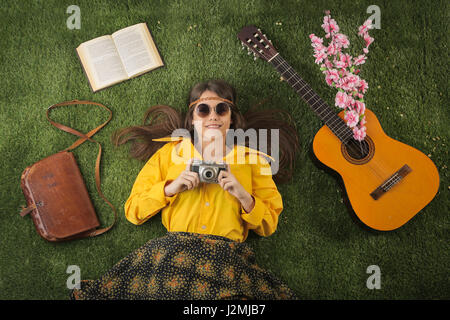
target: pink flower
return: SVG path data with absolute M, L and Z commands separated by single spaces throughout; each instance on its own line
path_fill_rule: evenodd
M 339 48 L 343 47 L 344 48 L 348 48 L 348 47 L 350 43 L 346 35 L 339 33 L 335 35 L 334 40 L 336 44 L 337 47 Z
M 330 19 L 330 25 L 329 23 L 330 31 L 331 33 L 335 33 L 339 32 L 339 27 L 334 19 Z
M 320 64 L 323 60 L 324 59 L 326 58 L 326 54 L 323 52 L 319 52 L 321 51 L 317 52 L 314 56 L 316 58 L 315 62 L 316 64 Z
M 346 108 L 349 109 L 353 109 L 351 108 L 355 105 L 355 101 L 349 94 L 348 96 L 347 102 L 346 104 Z
M 344 118 L 347 122 L 347 125 L 351 128 L 355 127 L 357 125 L 359 121 L 359 117 L 357 113 L 353 110 L 351 110 L 346 112 Z
M 366 47 L 370 47 L 369 46 L 374 40 L 375 39 L 371 37 L 367 34 L 365 34 L 363 39 L 365 40 L 366 46 Z
M 339 78 L 339 74 L 337 70 L 336 69 L 333 69 L 329 70 L 330 77 L 331 75 L 333 79 L 335 81 L 337 81 Z
M 325 32 L 326 34 L 330 33 L 329 20 L 330 19 L 329 16 L 324 16 L 323 23 L 321 26 Z
M 363 54 L 361 55 L 360 55 L 354 59 L 354 65 L 359 65 L 364 64 L 367 57 Z
M 333 66 L 332 62 L 327 59 L 326 59 L 324 63 L 327 69 L 332 69 L 333 67 Z
M 360 80 L 359 85 L 359 91 L 363 93 L 365 93 L 368 88 L 368 85 L 366 81 L 364 80 Z
M 369 19 L 365 21 L 363 25 L 359 27 L 359 30 L 358 35 L 362 36 L 362 35 L 366 34 L 371 27 L 371 23 L 373 22 Z
M 327 55 L 336 55 L 338 51 L 335 45 L 333 44 L 335 43 L 330 43 L 330 44 L 327 48 Z
M 358 87 L 361 80 L 359 76 L 353 74 L 349 74 L 347 77 L 349 82 L 351 83 L 352 87 L 353 88 Z
M 360 78 L 357 76 L 353 74 L 349 73 L 348 75 L 343 78 L 340 79 L 340 84 L 342 89 L 343 89 L 346 91 L 353 91 L 353 89 L 359 86 Z
M 338 91 L 335 98 L 335 105 L 340 108 L 344 109 L 345 108 L 347 103 L 348 97 L 346 93 L 341 91 Z
M 339 79 L 339 75 L 336 69 L 331 69 L 333 70 L 329 70 L 325 71 L 326 77 L 325 81 L 326 79 L 327 84 L 331 86 L 331 84 L 338 81 Z
M 341 54 L 340 57 L 340 61 L 345 63 L 345 67 L 351 67 L 352 63 L 352 57 L 348 54 Z
M 326 47 L 321 44 L 318 44 L 318 45 L 314 47 L 314 51 L 316 54 L 321 53 L 326 53 Z
M 321 66 L 321 70 L 325 76 L 326 83 L 330 86 L 336 87 L 338 90 L 335 97 L 335 105 L 340 108 L 345 110 L 344 119 L 349 127 L 353 129 L 354 138 L 358 140 L 363 140 L 366 135 L 366 120 L 365 115 L 366 107 L 363 101 L 364 94 L 368 88 L 367 82 L 359 77 L 360 70 L 354 67 L 365 64 L 369 50 L 368 48 L 374 40 L 368 33 L 372 26 L 372 20 L 366 20 L 363 25 L 359 27 L 358 34 L 364 39 L 365 43 L 362 54 L 354 58 L 349 54 L 342 51 L 351 45 L 347 36 L 339 32 L 339 27 L 334 19 L 332 19 L 329 12 L 324 16 L 322 27 L 325 32 L 325 39 L 331 38 L 326 45 L 323 38 L 316 37 L 313 33 L 309 35 L 314 52 L 315 62 Z
M 332 19 L 328 16 L 325 16 L 323 22 L 324 22 L 322 25 L 323 30 L 328 34 L 331 33 L 335 33 L 339 32 L 339 27 L 334 19 Z
M 323 43 L 323 39 L 318 37 L 313 34 L 312 34 L 308 37 L 310 37 L 312 44 L 313 48 L 314 47 L 318 45 L 321 45 Z
M 365 140 L 364 139 L 366 135 L 366 127 L 364 127 L 358 128 L 356 125 L 353 129 L 353 138 L 359 141 Z
M 362 36 L 363 35 L 367 32 L 368 29 L 367 26 L 363 25 L 359 27 L 359 30 L 358 35 Z
M 365 113 L 365 104 L 362 102 L 358 100 L 355 101 L 356 111 L 359 115 L 360 113 L 360 115 Z
M 334 60 L 334 63 L 335 67 L 341 69 L 346 67 L 346 66 L 345 62 Z

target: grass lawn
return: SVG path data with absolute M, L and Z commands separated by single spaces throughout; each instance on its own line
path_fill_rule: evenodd
M 97 279 L 122 258 L 151 239 L 166 234 L 159 215 L 138 227 L 125 220 L 123 207 L 136 177 L 143 163 L 128 157 L 128 147 L 116 149 L 110 142 L 110 136 L 116 129 L 140 123 L 147 108 L 158 103 L 184 109 L 190 87 L 197 82 L 213 78 L 222 78 L 235 86 L 239 96 L 239 107 L 244 110 L 270 96 L 266 106 L 288 109 L 296 123 L 302 147 L 296 163 L 293 182 L 278 186 L 285 206 L 275 234 L 267 239 L 251 234 L 247 240 L 255 250 L 258 264 L 279 276 L 303 299 L 449 299 L 449 207 L 448 146 L 449 142 L 448 71 L 448 1 L 307 1 L 238 0 L 222 1 L 117 1 L 95 0 L 11 1 L 2 1 L 0 9 L 0 58 L 1 68 L 0 115 L 0 247 L 0 299 L 68 299 L 67 272 L 68 265 L 79 265 L 82 279 Z M 253 23 L 263 30 L 283 56 L 329 105 L 334 105 L 335 90 L 327 86 L 312 56 L 309 34 L 324 35 L 321 27 L 324 9 L 329 9 L 343 32 L 348 35 L 354 52 L 361 52 L 362 42 L 356 35 L 357 29 L 371 14 L 365 11 L 374 3 L 381 9 L 381 29 L 369 32 L 375 39 L 361 74 L 370 86 L 365 98 L 366 104 L 378 117 L 384 130 L 390 137 L 415 147 L 431 157 L 439 170 L 441 187 L 434 200 L 406 225 L 392 232 L 377 232 L 364 227 L 346 207 L 338 180 L 314 164 L 310 156 L 312 139 L 322 123 L 269 64 L 259 60 L 255 62 L 242 50 L 236 35 L 243 26 Z M 44 115 L 50 104 L 73 99 L 85 99 L 103 103 L 113 111 L 113 120 L 94 137 L 103 145 L 102 172 L 102 191 L 118 209 L 119 221 L 113 229 L 100 237 L 61 243 L 49 243 L 38 236 L 30 217 L 22 218 L 18 214 L 25 201 L 20 186 L 20 176 L 25 167 L 70 145 L 77 138 L 51 126 Z M 165 62 L 164 67 L 96 93 L 91 92 L 75 51 L 80 43 L 140 22 L 146 22 Z M 97 145 L 87 142 L 74 151 L 102 225 L 107 225 L 114 219 L 111 210 L 96 193 L 94 175 Z M 53 119 L 86 133 L 107 119 L 107 114 L 98 108 L 80 105 L 76 107 L 60 108 L 52 112 Z M 69 30 L 66 25 L 68 5 L 77 4 L 81 11 L 81 29 Z M 368 278 L 367 267 L 377 265 L 381 272 L 381 289 L 369 290 L 365 284 Z

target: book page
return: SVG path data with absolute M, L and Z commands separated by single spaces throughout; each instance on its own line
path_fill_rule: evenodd
M 145 23 L 134 25 L 115 32 L 112 36 L 129 78 L 150 70 L 162 65 L 162 62 L 157 51 L 152 39 L 147 36 L 148 30 Z
M 110 36 L 104 36 L 86 42 L 80 45 L 80 58 L 85 66 L 86 72 L 91 79 L 93 87 L 102 88 L 124 80 L 128 78 L 119 55 L 116 49 L 114 42 Z

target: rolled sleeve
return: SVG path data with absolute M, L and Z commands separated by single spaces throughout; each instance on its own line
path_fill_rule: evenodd
M 242 207 L 241 212 L 241 217 L 247 224 L 248 228 L 262 236 L 268 236 L 275 232 L 278 224 L 278 218 L 283 208 L 282 198 L 273 180 L 271 175 L 261 174 L 261 173 L 271 169 L 267 161 L 261 159 L 260 164 L 252 166 L 252 196 L 255 202 L 253 209 L 247 213 Z
M 242 207 L 241 210 L 241 215 L 242 219 L 246 221 L 248 224 L 250 229 L 254 229 L 258 227 L 261 223 L 266 209 L 264 203 L 259 199 L 252 196 L 255 202 L 253 209 L 249 212 L 246 212 Z
M 164 189 L 169 180 L 164 179 L 165 173 L 164 167 L 166 159 L 165 158 L 167 151 L 166 145 L 155 153 L 145 165 L 138 175 L 134 184 L 130 195 L 125 204 L 124 209 L 127 220 L 134 224 L 138 225 L 143 223 L 156 214 L 163 208 L 175 200 L 176 195 L 169 197 L 164 194 Z

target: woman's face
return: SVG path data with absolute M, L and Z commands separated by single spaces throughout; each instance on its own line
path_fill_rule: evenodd
M 219 104 L 224 102 L 217 100 L 206 100 L 194 106 L 193 119 L 193 124 L 198 134 L 202 136 L 202 141 L 208 141 L 212 139 L 212 137 L 216 137 L 220 134 L 224 140 L 232 122 L 231 117 L 231 108 L 226 114 L 221 116 L 216 113 L 215 106 Z M 205 117 L 200 117 L 197 113 L 196 109 L 200 104 L 207 104 L 210 108 L 209 114 Z M 205 90 L 198 99 L 213 97 L 220 97 L 213 91 Z

